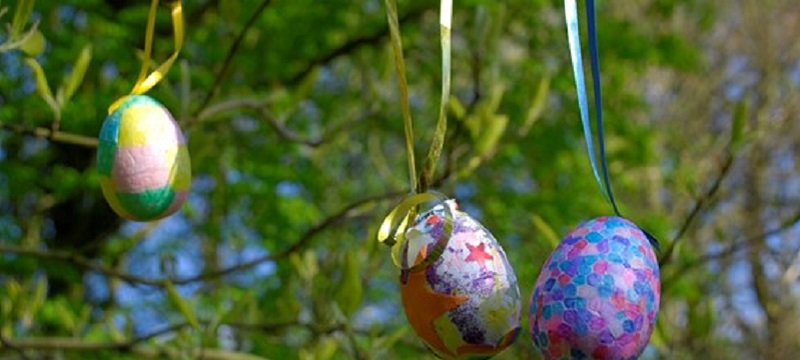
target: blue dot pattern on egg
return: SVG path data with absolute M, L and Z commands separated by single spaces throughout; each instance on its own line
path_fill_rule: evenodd
M 641 354 L 649 341 L 657 315 L 660 299 L 660 284 L 658 263 L 646 234 L 630 221 L 619 217 L 601 217 L 582 224 L 567 235 L 551 254 L 543 266 L 530 300 L 529 328 L 534 345 L 541 351 L 545 359 L 635 359 Z

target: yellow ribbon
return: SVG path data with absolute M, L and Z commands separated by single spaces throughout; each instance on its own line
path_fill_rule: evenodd
M 446 118 L 446 110 L 450 92 L 452 0 L 441 0 L 440 7 L 441 43 L 442 49 L 442 97 L 440 107 L 439 119 L 423 173 L 422 181 L 418 183 L 414 155 L 412 122 L 408 100 L 408 92 L 397 11 L 396 0 L 385 0 L 387 16 L 389 26 L 401 100 L 401 108 L 403 112 L 404 126 L 411 188 L 412 194 L 401 200 L 384 219 L 378 231 L 378 241 L 392 248 L 392 260 L 401 270 L 403 280 L 409 273 L 423 270 L 435 262 L 442 254 L 447 246 L 453 231 L 454 215 L 449 205 L 444 203 L 448 198 L 437 192 L 426 190 L 431 182 L 442 149 L 447 125 Z M 409 247 L 406 231 L 410 222 L 414 221 L 420 204 L 436 200 L 444 206 L 445 216 L 443 231 L 423 260 L 409 267 L 408 254 L 403 254 Z
M 414 272 L 423 270 L 435 262 L 443 253 L 452 235 L 455 215 L 449 205 L 444 203 L 448 198 L 442 194 L 432 191 L 410 195 L 401 200 L 389 213 L 385 218 L 378 231 L 378 241 L 392 248 L 392 258 L 395 265 L 405 272 Z M 405 234 L 410 222 L 413 222 L 419 204 L 435 201 L 443 205 L 445 214 L 443 229 L 440 236 L 432 248 L 428 252 L 424 259 L 416 264 L 408 265 L 407 256 L 403 258 L 403 252 L 408 250 L 409 244 Z
M 162 80 L 177 58 L 182 47 L 184 39 L 184 27 L 181 0 L 177 0 L 170 2 L 171 13 L 174 35 L 175 49 L 172 55 L 152 72 L 148 74 L 151 58 L 156 14 L 157 14 L 159 0 L 152 0 L 151 6 L 148 17 L 145 41 L 144 57 L 142 61 L 142 66 L 139 76 L 129 95 L 123 96 L 112 104 L 109 108 L 109 114 L 116 110 L 127 97 L 131 95 L 137 95 L 145 93 Z

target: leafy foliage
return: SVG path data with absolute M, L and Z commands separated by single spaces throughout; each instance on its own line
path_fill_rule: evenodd
M 158 223 L 125 223 L 110 210 L 101 195 L 93 145 L 109 104 L 128 92 L 138 73 L 149 1 L 76 0 L 69 3 L 23 0 L 0 6 L 4 31 L 0 40 L 0 356 L 81 358 L 284 358 L 415 358 L 427 353 L 404 319 L 389 251 L 374 239 L 381 218 L 409 190 L 401 113 L 385 11 L 379 0 L 209 0 L 184 2 L 187 42 L 170 74 L 148 93 L 170 109 L 188 137 L 195 182 L 183 211 Z M 623 214 L 662 240 L 662 312 L 646 358 L 781 358 L 796 353 L 797 307 L 797 178 L 798 57 L 796 7 L 789 0 L 754 5 L 694 1 L 648 0 L 634 3 L 601 1 L 598 17 L 611 178 Z M 458 199 L 460 206 L 490 229 L 505 249 L 526 298 L 554 242 L 579 222 L 611 211 L 595 185 L 583 148 L 560 1 L 456 1 L 453 28 L 453 67 L 448 129 L 433 187 Z M 441 70 L 436 1 L 406 0 L 399 7 L 418 159 L 427 152 L 438 118 Z M 156 20 L 155 59 L 167 58 L 173 48 L 170 18 L 163 5 Z M 538 358 L 525 332 L 501 357 L 507 359 Z

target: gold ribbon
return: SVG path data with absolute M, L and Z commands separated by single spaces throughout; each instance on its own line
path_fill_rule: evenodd
M 395 265 L 405 272 L 414 272 L 423 270 L 435 262 L 443 253 L 453 232 L 454 214 L 449 205 L 445 203 L 447 197 L 440 193 L 433 191 L 429 191 L 422 193 L 413 194 L 404 198 L 391 210 L 382 223 L 378 231 L 378 241 L 392 248 L 392 258 Z M 439 237 L 422 261 L 408 266 L 407 257 L 403 259 L 403 252 L 407 250 L 409 246 L 406 234 L 410 222 L 413 222 L 420 204 L 436 201 L 443 206 L 445 217 L 442 231 Z
M 129 95 L 123 96 L 113 103 L 109 108 L 109 115 L 115 110 L 131 95 L 137 95 L 145 93 L 162 80 L 177 58 L 182 47 L 184 39 L 184 26 L 181 0 L 177 0 L 170 2 L 171 13 L 174 36 L 175 49 L 172 55 L 152 72 L 148 73 L 150 66 L 156 14 L 157 14 L 159 0 L 152 0 L 151 6 L 148 17 L 142 66 L 138 78 Z
M 442 55 L 442 94 L 437 125 L 422 176 L 422 181 L 418 183 L 414 155 L 412 120 L 408 100 L 407 82 L 397 12 L 396 0 L 385 0 L 386 10 L 398 80 L 403 116 L 407 155 L 408 159 L 411 194 L 400 201 L 385 218 L 378 231 L 378 241 L 392 248 L 392 260 L 400 268 L 404 279 L 411 272 L 424 270 L 438 259 L 446 248 L 453 231 L 454 214 L 449 205 L 445 203 L 448 198 L 439 193 L 427 189 L 431 182 L 444 142 L 447 124 L 446 110 L 450 92 L 452 0 L 440 0 L 440 20 Z M 444 226 L 440 236 L 421 262 L 408 266 L 408 254 L 402 254 L 410 248 L 406 234 L 410 222 L 414 222 L 420 204 L 436 201 L 443 205 L 445 213 Z M 410 255 L 416 257 L 416 253 Z

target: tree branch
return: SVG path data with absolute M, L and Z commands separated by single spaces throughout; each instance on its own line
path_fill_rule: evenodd
M 764 239 L 768 237 L 778 235 L 794 227 L 800 220 L 800 211 L 798 211 L 775 228 L 753 237 L 741 239 L 733 242 L 726 248 L 720 251 L 704 255 L 688 263 L 684 264 L 674 273 L 673 278 L 677 278 L 689 271 L 710 261 L 714 261 L 732 256 L 738 252 L 746 249 L 754 242 L 760 239 Z
M 143 358 L 157 359 L 162 358 L 181 358 L 186 355 L 180 350 L 172 348 L 140 345 L 132 346 L 128 343 L 110 342 L 92 342 L 77 338 L 53 337 L 39 337 L 35 338 L 26 338 L 6 342 L 16 348 L 28 350 L 49 351 L 93 352 L 104 351 L 114 351 L 131 353 Z M 192 352 L 192 357 L 201 358 L 207 360 L 263 360 L 264 358 L 259 356 L 243 353 L 214 348 L 194 348 Z M 0 349 L 6 347 L 5 343 Z
M 318 234 L 329 227 L 337 224 L 347 218 L 354 209 L 372 202 L 381 201 L 402 195 L 403 193 L 399 191 L 395 191 L 359 200 L 350 204 L 338 212 L 328 217 L 310 228 L 296 241 L 291 245 L 284 249 L 276 253 L 268 255 L 224 269 L 218 271 L 201 274 L 193 277 L 172 281 L 176 285 L 182 285 L 224 276 L 246 270 L 266 262 L 276 261 L 284 258 L 293 253 L 302 249 Z
M 60 131 L 53 131 L 52 129 L 41 127 L 37 127 L 31 128 L 20 125 L 7 123 L 0 121 L 0 129 L 4 129 L 21 135 L 25 135 L 48 139 L 53 142 L 69 144 L 91 148 L 96 148 L 98 145 L 98 138 L 90 137 L 72 133 Z
M 271 0 L 263 0 L 253 12 L 251 16 L 247 21 L 236 37 L 233 43 L 227 53 L 222 66 L 216 75 L 213 85 L 195 112 L 197 114 L 203 111 L 209 104 L 212 99 L 218 92 L 222 83 L 227 75 L 233 59 L 237 52 L 247 32 L 254 24 L 271 2 Z
M 306 139 L 289 129 L 266 108 L 271 99 L 245 98 L 236 98 L 209 106 L 189 121 L 198 123 L 227 111 L 238 110 L 244 108 L 257 111 L 260 116 L 277 134 L 282 140 L 305 145 L 312 147 L 317 147 L 323 143 L 322 139 Z
M 723 164 L 717 176 L 711 186 L 696 200 L 692 209 L 685 219 L 678 232 L 668 247 L 659 261 L 659 266 L 662 267 L 672 261 L 676 247 L 698 216 L 711 202 L 719 190 L 723 181 L 731 171 L 735 156 L 732 152 L 728 152 Z
M 61 351 L 82 352 L 111 351 L 135 354 L 144 358 L 180 358 L 182 354 L 176 349 L 153 345 L 139 345 L 157 337 L 175 332 L 190 326 L 188 322 L 169 325 L 160 330 L 125 341 L 112 341 L 102 342 L 88 341 L 79 338 L 57 337 L 36 337 L 16 339 L 12 341 L 0 338 L 0 350 L 11 349 L 22 353 L 26 350 L 33 351 Z M 291 327 L 305 327 L 318 335 L 328 335 L 336 332 L 350 330 L 351 334 L 368 335 L 372 331 L 354 329 L 350 329 L 346 323 L 340 323 L 321 327 L 314 323 L 307 323 L 295 321 L 274 323 L 252 323 L 226 322 L 219 324 L 243 331 L 254 331 L 271 333 Z M 264 359 L 259 356 L 213 348 L 193 348 L 191 353 L 199 358 L 211 360 L 249 360 Z M 211 322 L 206 320 L 200 322 L 207 325 Z
M 29 358 L 25 352 L 24 351 L 24 350 L 8 342 L 4 336 L 3 335 L 1 329 L 0 330 L 0 349 L 4 348 L 8 348 L 15 352 L 19 355 L 19 358 L 24 360 L 28 360 Z
M 318 66 L 325 64 L 339 57 L 350 53 L 364 46 L 376 44 L 384 39 L 390 32 L 387 24 L 379 30 L 371 34 L 364 35 L 351 39 L 328 53 L 320 55 L 310 61 L 299 71 L 287 79 L 286 83 L 290 85 L 298 83 L 310 73 Z M 418 17 L 422 15 L 425 11 L 434 8 L 431 2 L 423 6 L 411 10 L 406 13 L 399 16 L 399 22 L 402 23 Z
M 152 286 L 163 287 L 165 282 L 164 280 L 155 280 L 137 276 L 127 273 L 119 271 L 102 263 L 94 261 L 84 257 L 68 251 L 55 250 L 49 249 L 28 248 L 12 245 L 0 244 L 0 253 L 5 253 L 31 257 L 42 259 L 59 261 L 69 263 L 84 269 L 97 272 L 107 276 L 117 278 L 133 285 L 139 284 Z
M 67 251 L 31 248 L 9 245 L 0 243 L 0 253 L 13 254 L 69 263 L 81 268 L 100 273 L 106 276 L 117 278 L 132 285 L 143 285 L 161 288 L 165 288 L 168 282 L 178 286 L 221 277 L 246 270 L 259 265 L 263 263 L 280 260 L 308 245 L 311 240 L 324 230 L 339 223 L 348 218 L 353 210 L 370 203 L 385 200 L 402 195 L 401 191 L 393 191 L 359 200 L 352 203 L 308 229 L 297 241 L 281 251 L 216 271 L 204 273 L 191 277 L 176 279 L 169 278 L 155 279 L 142 277 L 119 271 L 106 265 Z

